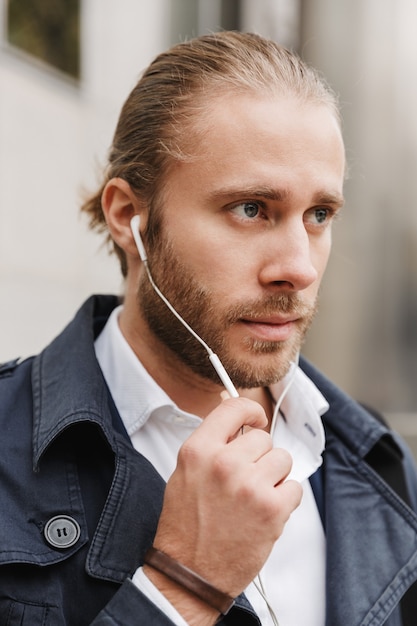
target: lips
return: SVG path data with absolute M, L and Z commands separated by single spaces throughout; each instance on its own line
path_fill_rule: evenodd
M 269 317 L 252 319 L 240 319 L 252 336 L 259 340 L 266 341 L 271 341 L 275 342 L 287 340 L 295 330 L 298 318 L 294 317 L 278 316 Z

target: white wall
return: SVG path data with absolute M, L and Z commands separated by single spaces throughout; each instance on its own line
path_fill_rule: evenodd
M 40 350 L 69 320 L 84 298 L 94 292 L 121 292 L 121 279 L 116 258 L 107 254 L 98 235 L 89 233 L 78 212 L 82 188 L 94 189 L 99 165 L 104 162 L 121 106 L 142 70 L 157 53 L 168 45 L 169 0 L 156 0 L 146 3 L 129 0 L 85 0 L 83 7 L 82 57 L 83 73 L 81 84 L 76 85 L 54 72 L 3 45 L 0 49 L 0 362 L 16 356 L 26 356 Z M 1 0 L 0 15 L 4 15 L 5 0 Z

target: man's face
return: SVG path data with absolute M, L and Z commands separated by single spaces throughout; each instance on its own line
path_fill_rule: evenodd
M 331 222 L 341 205 L 344 170 L 344 149 L 338 124 L 328 108 L 312 103 L 302 104 L 292 99 L 237 96 L 214 100 L 200 128 L 199 141 L 193 148 L 193 159 L 175 164 L 166 177 L 161 210 L 161 231 L 157 249 L 148 249 L 149 264 L 156 284 L 188 323 L 220 358 L 237 388 L 248 388 L 268 385 L 282 378 L 299 349 L 315 312 L 319 286 L 328 260 L 331 242 Z M 154 292 L 144 272 L 139 287 L 139 306 L 155 341 L 169 351 L 180 367 L 185 366 L 203 378 L 219 382 L 203 348 L 178 321 Z

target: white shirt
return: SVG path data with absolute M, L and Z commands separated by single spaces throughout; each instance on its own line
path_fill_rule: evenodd
M 273 434 L 273 444 L 288 450 L 294 460 L 290 477 L 300 481 L 303 487 L 303 498 L 299 507 L 293 512 L 260 575 L 269 602 L 273 608 L 281 626 L 323 626 L 325 619 L 325 537 L 313 493 L 308 479 L 321 464 L 325 441 L 323 427 L 320 416 L 328 409 L 328 403 L 310 380 L 295 363 L 286 378 L 269 389 L 276 403 L 287 387 L 281 406 L 276 405 L 275 412 L 280 408 L 285 420 L 278 414 Z M 113 398 L 134 447 L 150 461 L 166 481 L 175 469 L 178 451 L 182 444 L 201 422 L 201 418 L 180 410 L 164 391 L 149 375 L 121 333 L 118 322 L 121 306 L 112 312 L 105 327 L 95 342 L 96 355 Z M 139 568 L 132 581 L 179 626 L 186 626 L 186 622 Z M 273 625 L 266 603 L 252 583 L 245 592 L 257 613 L 263 626 Z

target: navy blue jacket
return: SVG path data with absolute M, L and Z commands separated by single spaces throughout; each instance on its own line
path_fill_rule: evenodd
M 0 370 L 0 626 L 137 626 L 172 626 L 172 622 L 134 587 L 129 578 L 142 562 L 145 551 L 151 545 L 160 512 L 165 484 L 150 463 L 134 450 L 125 434 L 95 356 L 93 343 L 118 301 L 114 296 L 94 296 L 85 303 L 69 326 L 38 357 L 6 364 Z M 398 602 L 417 578 L 417 484 L 415 468 L 401 440 L 304 361 L 302 366 L 331 404 L 324 420 L 327 439 L 324 466 L 325 524 L 327 540 L 327 626 L 408 626 L 417 622 L 413 606 L 416 594 L 410 590 L 408 607 L 401 609 Z M 221 624 L 259 626 L 259 621 L 243 595 Z M 414 621 L 403 621 L 400 611 L 408 611 Z M 53 527 L 58 544 L 51 542 L 49 528 Z

